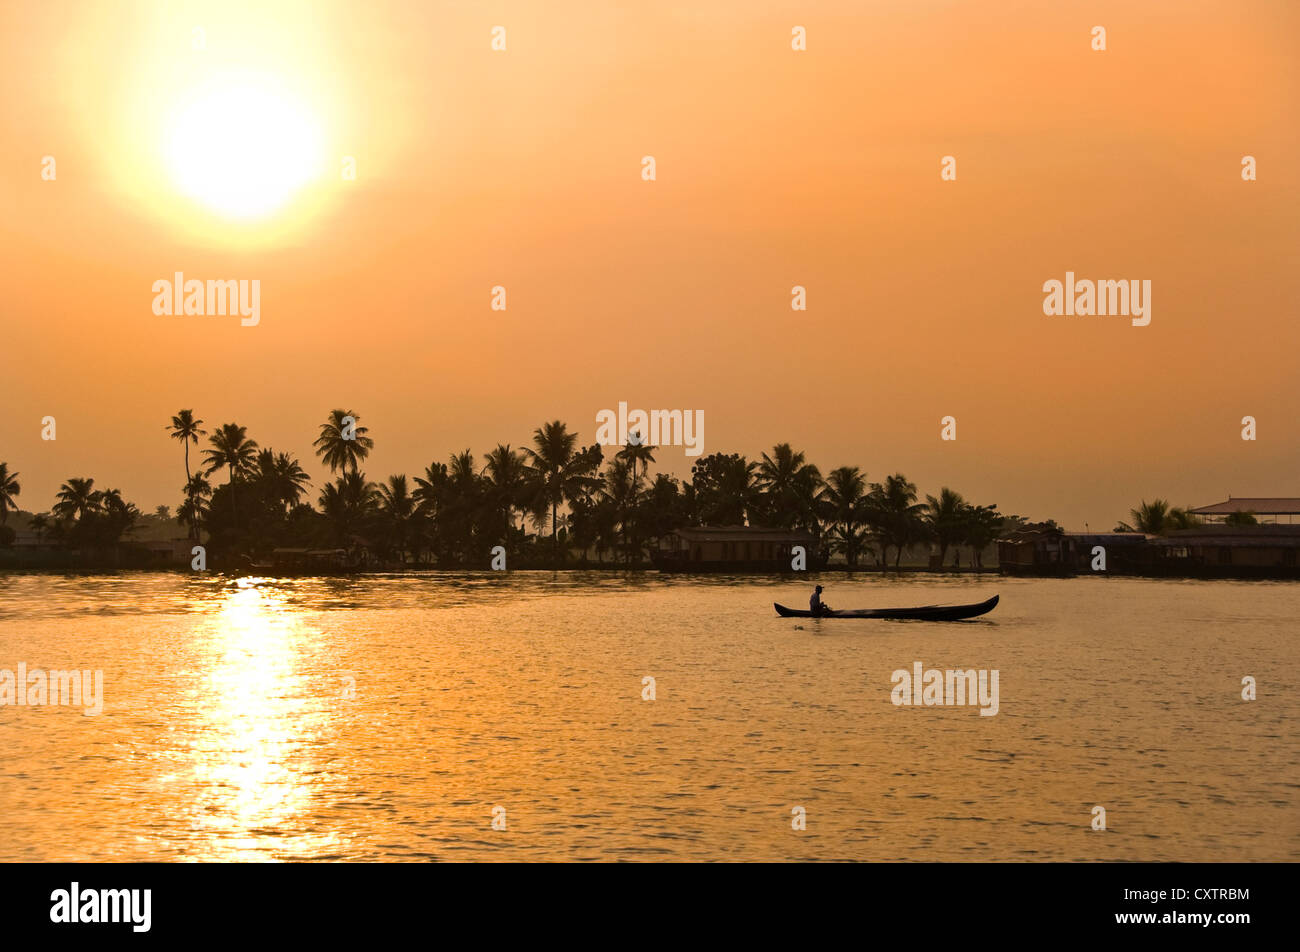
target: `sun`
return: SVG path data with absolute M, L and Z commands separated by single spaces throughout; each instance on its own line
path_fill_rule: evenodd
M 263 218 L 285 206 L 301 188 L 318 176 L 323 158 L 322 133 L 313 112 L 272 76 L 243 73 L 223 76 L 204 85 L 184 101 L 170 124 L 166 145 L 166 163 L 176 188 L 224 218 L 243 220 Z

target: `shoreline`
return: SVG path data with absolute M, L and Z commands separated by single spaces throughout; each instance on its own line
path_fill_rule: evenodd
M 1161 581 L 1213 581 L 1300 582 L 1300 575 L 1292 574 L 1232 572 L 1178 573 L 1116 573 L 1033 574 L 987 567 L 976 569 L 933 569 L 923 566 L 905 566 L 881 570 L 830 566 L 807 572 L 775 572 L 733 571 L 703 572 L 665 572 L 650 566 L 636 567 L 605 565 L 572 565 L 556 568 L 532 566 L 503 570 L 494 570 L 476 566 L 432 566 L 416 568 L 374 568 L 350 571 L 332 570 L 292 572 L 211 569 L 200 572 L 177 566 L 58 566 L 0 567 L 0 578 L 25 575 L 65 576 L 109 576 L 167 574 L 215 578 L 259 578 L 266 579 L 333 578 L 344 579 L 472 575 L 569 574 L 598 574 L 697 580 L 729 578 L 786 580 L 819 578 L 828 576 L 845 578 L 930 576 L 939 578 L 994 577 L 1014 580 L 1104 578 Z

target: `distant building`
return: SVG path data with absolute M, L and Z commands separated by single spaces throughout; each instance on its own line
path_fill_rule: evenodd
M 998 540 L 1000 570 L 1005 574 L 1034 575 L 1071 575 L 1104 574 L 1092 568 L 1098 547 L 1105 551 L 1105 575 L 1219 578 L 1300 578 L 1300 525 L 1280 525 L 1228 526 L 1217 524 L 1167 532 L 1158 536 L 1139 533 L 1070 533 L 1053 526 L 1026 526 Z
M 1047 575 L 1067 575 L 1091 573 L 1098 546 L 1105 551 L 1106 571 L 1121 574 L 1129 574 L 1139 570 L 1145 559 L 1153 554 L 1142 551 L 1149 537 L 1141 533 L 1087 533 L 1067 532 L 1056 526 L 1045 524 L 1030 524 L 997 539 L 999 566 L 1003 574 Z
M 814 534 L 801 530 L 770 529 L 744 526 L 682 527 L 664 536 L 658 548 L 650 553 L 654 565 L 662 571 L 693 572 L 791 572 L 795 546 L 803 546 L 808 570 L 814 570 L 823 567 Z
M 1229 497 L 1227 501 L 1207 506 L 1191 509 L 1190 513 L 1199 517 L 1209 524 L 1221 524 L 1231 515 L 1238 512 L 1252 513 L 1260 524 L 1294 524 L 1296 516 L 1300 516 L 1300 497 Z
M 192 560 L 192 549 L 196 543 L 192 540 L 183 538 L 167 540 L 150 540 L 133 544 L 144 549 L 149 553 L 149 559 L 153 564 L 171 566 L 189 566 Z
M 1174 531 L 1152 540 L 1152 546 L 1159 552 L 1155 564 L 1161 574 L 1182 574 L 1215 577 L 1254 578 L 1300 578 L 1300 525 L 1269 525 L 1244 527 L 1212 525 Z
M 12 548 L 23 553 L 28 553 L 44 551 L 53 551 L 59 548 L 59 543 L 51 538 L 49 531 L 39 534 L 29 528 L 16 530 Z

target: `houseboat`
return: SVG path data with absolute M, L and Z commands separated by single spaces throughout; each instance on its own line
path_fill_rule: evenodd
M 807 571 L 816 571 L 823 567 L 825 560 L 815 535 L 803 530 L 770 529 L 746 526 L 703 526 L 680 528 L 664 536 L 658 548 L 651 551 L 652 562 L 661 572 L 780 573 L 795 571 L 796 547 L 802 547 Z

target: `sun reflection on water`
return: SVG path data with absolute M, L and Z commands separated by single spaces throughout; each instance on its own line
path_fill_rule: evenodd
M 314 783 L 320 779 L 311 762 L 332 711 L 326 699 L 314 690 L 308 670 L 312 664 L 310 634 L 287 606 L 284 592 L 258 579 L 244 578 L 224 592 L 215 610 L 210 633 L 210 665 L 200 690 L 200 729 L 191 750 L 198 793 L 191 825 L 197 841 L 196 859 L 241 861 L 330 853 L 338 838 L 304 834 L 298 819 L 310 810 Z

